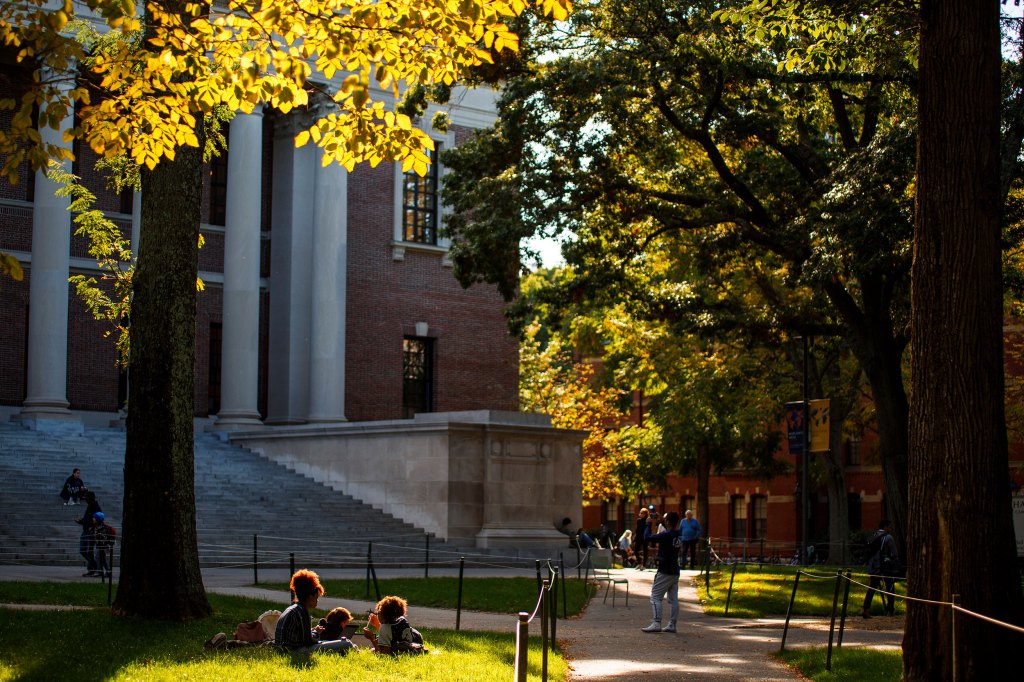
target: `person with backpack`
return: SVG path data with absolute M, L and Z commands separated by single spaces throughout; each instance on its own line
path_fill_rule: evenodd
M 99 503 L 94 492 L 86 490 L 84 497 L 87 507 L 83 516 L 74 521 L 82 526 L 79 548 L 81 555 L 86 562 L 86 573 L 82 574 L 83 577 L 90 577 L 103 576 L 97 570 L 97 565 L 95 555 L 95 514 L 102 511 Z
M 889 519 L 882 519 L 879 523 L 878 529 L 868 542 L 869 554 L 868 570 L 870 575 L 869 587 L 866 593 L 861 613 L 862 617 L 866 619 L 872 617 L 869 612 L 875 591 L 884 584 L 886 591 L 891 594 L 881 594 L 886 616 L 894 615 L 894 598 L 892 594 L 895 582 L 894 576 L 898 574 L 899 555 L 895 540 L 891 534 L 892 527 Z
M 405 599 L 395 596 L 386 596 L 377 603 L 375 610 L 370 613 L 367 626 L 363 631 L 365 636 L 373 645 L 376 653 L 425 653 L 423 636 L 418 630 L 411 626 L 406 618 L 407 604 Z M 376 629 L 376 634 L 371 628 Z
M 115 529 L 110 525 L 105 522 L 105 516 L 103 512 L 96 512 L 93 516 L 94 519 L 93 528 L 95 543 L 96 560 L 97 568 L 96 576 L 109 578 L 112 574 L 112 568 L 108 561 L 108 555 L 114 544 L 116 533 Z

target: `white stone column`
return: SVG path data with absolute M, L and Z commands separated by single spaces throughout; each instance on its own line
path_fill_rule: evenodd
M 312 144 L 297 149 L 294 144 L 295 134 L 305 127 L 307 119 L 303 114 L 293 114 L 275 123 L 273 179 L 271 269 L 269 323 L 268 413 L 265 424 L 304 423 L 309 412 L 309 350 L 310 346 L 312 227 L 314 213 L 316 149 Z
M 59 186 L 41 170 L 35 176 L 32 243 L 32 259 L 29 270 L 30 276 L 26 398 L 21 411 L 15 418 L 32 428 L 41 429 L 66 428 L 81 428 L 80 421 L 70 412 L 67 397 L 67 379 L 70 242 L 72 227 L 68 198 L 54 195 Z M 42 127 L 39 131 L 43 142 L 70 149 L 70 145 L 62 141 L 62 131 L 74 125 L 70 112 L 57 130 Z
M 261 425 L 258 409 L 260 246 L 262 198 L 262 110 L 258 106 L 252 114 L 238 113 L 230 124 L 229 133 L 224 261 L 221 405 L 215 429 L 249 428 Z
M 325 167 L 320 162 L 322 151 L 317 150 L 318 161 L 315 173 L 315 200 L 314 207 L 312 269 L 313 277 L 310 352 L 310 393 L 308 422 L 344 422 L 347 246 L 347 171 L 334 162 Z

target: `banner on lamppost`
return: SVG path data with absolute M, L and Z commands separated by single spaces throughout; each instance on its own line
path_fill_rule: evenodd
M 805 403 L 801 401 L 791 402 L 786 404 L 786 419 L 788 439 L 788 445 L 790 454 L 797 455 L 804 453 L 804 446 L 806 422 L 805 415 Z
M 809 401 L 809 417 L 807 421 L 810 428 L 809 451 L 815 453 L 828 452 L 830 448 L 830 399 L 819 399 Z

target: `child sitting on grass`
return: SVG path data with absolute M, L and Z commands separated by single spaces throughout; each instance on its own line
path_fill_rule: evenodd
M 427 651 L 423 646 L 423 638 L 420 632 L 411 626 L 405 617 L 407 610 L 407 602 L 403 598 L 395 596 L 386 596 L 378 602 L 375 611 L 369 615 L 369 627 L 364 628 L 363 632 L 373 645 L 376 653 L 423 653 Z M 371 628 L 375 628 L 377 633 L 372 632 Z
M 342 633 L 347 625 L 352 621 L 352 615 L 348 610 L 342 607 L 337 607 L 329 612 L 325 618 L 320 619 L 318 627 L 319 631 L 319 639 L 325 641 L 342 639 Z

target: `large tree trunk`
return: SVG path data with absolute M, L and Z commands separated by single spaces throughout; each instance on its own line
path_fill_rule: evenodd
M 202 150 L 183 147 L 172 162 L 161 163 L 154 171 L 143 174 L 141 242 L 135 275 L 130 334 L 130 386 L 124 478 L 125 488 L 121 574 L 114 609 L 117 614 L 181 621 L 211 614 L 199 567 L 195 518 L 194 473 L 193 394 L 196 286 L 202 179 Z
M 828 554 L 829 562 L 833 564 L 847 565 L 849 561 L 849 514 L 845 476 L 845 471 L 842 461 L 842 440 L 843 422 L 848 411 L 840 404 L 841 400 L 833 399 L 830 409 L 830 451 L 821 456 L 829 505 L 829 549 Z
M 1002 305 L 1000 274 L 1000 208 L 999 185 L 1000 43 L 997 0 L 949 2 L 922 1 L 921 26 L 917 216 L 912 299 L 913 311 L 910 442 L 910 509 L 908 535 L 908 589 L 911 596 L 949 602 L 957 595 L 963 607 L 1001 620 L 1022 621 L 1022 600 L 1012 528 L 1003 401 Z M 904 680 L 1002 680 L 1017 666 L 1019 635 L 964 614 L 955 614 L 956 632 L 952 633 L 952 608 L 909 603 L 904 640 Z
M 884 512 L 893 523 L 893 533 L 901 550 L 905 545 L 907 522 L 908 455 L 908 434 L 909 404 L 903 378 L 902 359 L 906 344 L 901 337 L 894 334 L 894 322 L 892 318 L 892 296 L 878 295 L 864 297 L 863 312 L 837 304 L 849 331 L 846 339 L 871 388 L 875 410 L 879 441 L 879 452 L 886 492 L 887 508 Z M 865 280 L 864 290 L 881 293 L 889 289 L 882 282 Z M 849 295 L 838 287 L 825 287 L 833 301 Z

